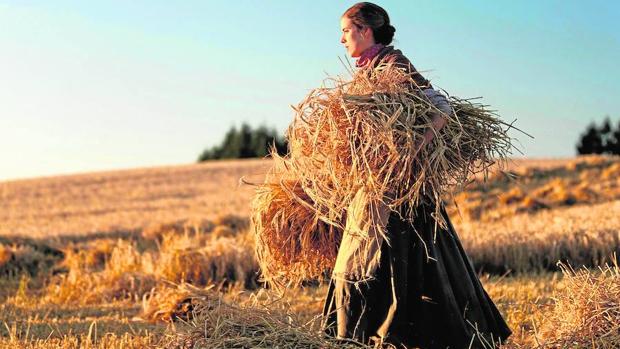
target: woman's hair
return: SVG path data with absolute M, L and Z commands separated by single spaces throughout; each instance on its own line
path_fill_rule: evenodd
M 359 2 L 346 10 L 342 17 L 348 17 L 358 28 L 367 27 L 371 28 L 376 43 L 387 45 L 391 43 L 394 35 L 395 29 L 390 23 L 389 17 L 386 11 L 381 7 L 375 4 L 368 2 Z

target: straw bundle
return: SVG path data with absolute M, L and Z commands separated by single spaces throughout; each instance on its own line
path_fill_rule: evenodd
M 295 180 L 278 179 L 276 174 L 271 174 L 264 185 L 259 188 L 254 200 L 254 215 L 253 220 L 256 237 L 256 250 L 258 259 L 262 272 L 274 285 L 295 275 L 297 281 L 314 278 L 326 269 L 330 269 L 336 256 L 338 244 L 342 235 L 342 230 L 319 220 L 319 216 L 314 209 L 314 204 L 304 192 L 299 182 Z
M 445 224 L 440 212 L 441 196 L 462 185 L 474 174 L 481 172 L 485 175 L 491 165 L 505 160 L 512 147 L 507 131 L 510 127 L 484 106 L 468 100 L 450 97 L 449 101 L 455 113 L 451 115 L 442 114 L 425 96 L 408 73 L 391 63 L 382 63 L 378 67 L 359 70 L 349 82 L 333 78 L 334 86 L 315 89 L 295 108 L 296 115 L 287 132 L 291 152 L 283 158 L 272 151 L 274 166 L 265 183 L 259 189 L 253 205 L 253 220 L 257 242 L 258 256 L 266 279 L 274 282 L 281 277 L 295 283 L 309 277 L 319 277 L 323 271 L 333 265 L 349 205 L 361 189 L 369 200 L 367 207 L 377 207 L 369 203 L 383 203 L 406 219 L 413 220 L 415 207 L 422 201 L 435 202 L 437 222 Z M 431 128 L 438 114 L 448 121 L 428 145 L 424 146 L 424 133 Z M 360 216 L 367 220 L 355 225 L 367 229 L 373 225 L 370 214 Z

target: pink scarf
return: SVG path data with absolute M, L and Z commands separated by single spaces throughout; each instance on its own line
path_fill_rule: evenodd
M 364 51 L 362 53 L 355 63 L 356 67 L 362 67 L 369 63 L 385 46 L 385 45 L 378 43 L 379 44 L 375 44 L 368 48 Z

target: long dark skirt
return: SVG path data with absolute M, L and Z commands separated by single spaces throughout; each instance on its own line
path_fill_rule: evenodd
M 383 242 L 381 248 L 380 264 L 370 281 L 354 282 L 331 279 L 323 313 L 325 331 L 332 336 L 356 339 L 365 343 L 388 343 L 403 347 L 440 348 L 490 348 L 490 343 L 504 342 L 511 332 L 498 310 L 484 289 L 473 268 L 443 207 L 441 212 L 447 222 L 447 229 L 435 228 L 435 220 L 431 215 L 435 205 L 423 204 L 416 209 L 416 218 L 413 224 L 401 219 L 397 214 L 391 214 L 387 228 L 390 244 Z

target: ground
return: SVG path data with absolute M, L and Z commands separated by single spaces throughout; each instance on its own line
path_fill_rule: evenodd
M 139 347 L 164 345 L 183 333 L 181 324 L 194 321 L 191 315 L 200 302 L 217 294 L 223 301 L 249 308 L 270 304 L 274 310 L 294 316 L 301 323 L 310 323 L 320 313 L 325 290 L 324 285 L 289 290 L 282 299 L 276 301 L 255 277 L 258 268 L 253 252 L 253 237 L 248 225 L 249 205 L 254 187 L 241 181 L 259 182 L 269 166 L 268 160 L 247 160 L 152 168 L 0 182 L 0 347 Z M 620 160 L 616 157 L 583 157 L 569 159 L 515 160 L 508 170 L 509 176 L 495 176 L 485 183 L 478 181 L 453 198 L 446 198 L 450 214 L 466 250 L 479 273 L 484 286 L 514 331 L 508 347 L 535 347 L 539 341 L 556 341 L 583 330 L 556 313 L 570 304 L 581 304 L 583 295 L 571 293 L 582 279 L 562 268 L 558 261 L 588 268 L 587 274 L 598 275 L 595 268 L 612 260 L 620 245 Z M 589 279 L 590 295 L 605 287 L 606 293 L 614 292 L 618 277 L 609 273 L 594 282 Z

